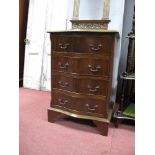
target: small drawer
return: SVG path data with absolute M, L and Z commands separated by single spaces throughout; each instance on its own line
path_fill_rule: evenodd
M 57 106 L 62 108 L 71 109 L 73 110 L 77 108 L 76 107 L 75 99 L 73 99 L 73 98 L 62 93 L 58 93 L 54 92 L 52 94 L 52 99 L 53 97 L 52 102 L 52 106 Z
M 99 37 L 95 36 L 86 36 L 88 35 L 80 37 L 79 37 L 77 42 L 80 47 L 81 48 L 76 48 L 78 53 L 88 53 L 95 54 L 110 55 L 112 54 L 113 47 L 111 45 L 114 40 L 113 39 L 111 36 L 107 35 Z
M 73 71 L 71 72 L 76 73 L 83 75 L 90 75 L 105 76 L 110 76 L 110 65 L 109 60 L 100 59 L 88 58 L 79 58 L 75 60 L 75 61 L 73 59 L 71 60 L 75 62 L 73 63 Z
M 87 115 L 91 114 L 89 115 L 99 114 L 104 116 L 104 117 L 108 116 L 106 114 L 106 105 L 105 101 L 94 99 L 88 99 L 90 98 L 86 99 L 84 103 L 81 104 L 80 109 L 81 107 L 80 111 L 84 111 L 82 112 L 89 114 Z
M 77 113 L 78 114 L 94 116 L 98 116 L 107 117 L 106 105 L 106 101 L 97 99 L 94 99 L 84 96 L 77 95 L 77 94 L 73 96 L 72 94 L 68 95 L 67 95 L 62 92 L 53 92 L 53 96 L 52 105 L 50 106 L 55 107 L 72 112 L 72 111 Z
M 70 58 L 61 56 L 53 56 L 52 61 L 52 68 L 57 71 L 62 72 L 67 72 L 71 73 L 72 71 L 72 64 L 70 63 L 72 63 Z
M 110 56 L 112 54 L 113 48 L 111 45 L 112 45 L 114 41 L 112 36 L 108 35 L 104 35 L 99 37 L 98 36 L 86 35 L 80 36 L 82 35 L 71 36 L 73 35 L 65 35 L 63 36 L 56 36 L 53 38 L 52 39 L 52 51 L 63 52 L 84 53 L 99 54 L 106 55 Z
M 64 72 L 75 74 L 86 75 L 104 76 L 111 76 L 110 65 L 111 65 L 109 61 L 110 60 L 103 59 L 85 58 L 76 57 L 58 56 L 59 55 L 55 56 L 53 54 L 52 64 L 53 62 L 53 68 L 55 71 Z
M 55 88 L 61 89 L 69 91 L 75 91 L 76 90 L 75 85 L 75 79 L 71 77 L 59 74 L 54 74 L 52 78 L 52 87 Z
M 55 73 L 53 73 L 52 84 L 53 88 L 59 88 L 57 89 L 67 90 L 67 91 L 79 93 L 86 94 L 98 95 L 107 96 L 108 91 L 109 81 L 100 78 L 96 78 L 76 76 L 73 77 L 70 75 Z
M 86 94 L 99 95 L 106 96 L 108 95 L 108 91 L 109 81 L 104 80 L 94 79 L 87 77 L 89 78 L 80 78 L 77 82 L 77 86 L 78 86 L 76 91 L 82 93 Z
M 75 38 L 74 37 L 64 36 L 57 36 L 53 38 L 52 39 L 52 51 L 63 52 L 73 52 L 74 50 L 75 42 L 74 44 L 75 40 L 74 42 Z

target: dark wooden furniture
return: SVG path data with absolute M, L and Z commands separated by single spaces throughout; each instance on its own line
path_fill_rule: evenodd
M 121 74 L 123 75 L 120 75 L 120 79 L 122 80 L 122 84 L 121 97 L 120 103 L 115 105 L 115 108 L 113 116 L 114 120 L 115 127 L 118 127 L 119 123 L 123 120 L 131 120 L 135 121 L 135 38 L 134 34 L 129 34 L 128 39 L 129 37 L 129 43 L 127 63 L 126 71 Z
M 128 120 L 135 121 L 135 9 L 134 12 L 132 23 L 132 29 L 130 33 L 128 34 L 127 38 L 129 39 L 128 52 L 126 67 L 126 71 L 121 74 L 120 76 L 121 82 L 122 80 L 121 98 L 118 104 L 115 105 L 114 112 L 113 116 L 114 120 L 115 127 L 118 127 L 119 123 L 123 120 Z
M 52 65 L 51 69 L 52 89 L 51 96 L 52 98 L 50 107 L 48 110 L 48 122 L 54 122 L 58 118 L 66 116 L 70 116 L 85 119 L 93 120 L 93 121 L 101 132 L 101 134 L 106 135 L 108 134 L 108 126 L 111 116 L 112 109 L 112 105 L 110 101 L 112 82 L 112 77 L 114 54 L 114 45 L 116 37 L 117 31 L 94 31 L 92 30 L 88 31 L 84 31 L 64 31 L 50 32 L 51 44 L 51 61 Z
M 24 40 L 26 37 L 26 30 L 27 22 L 28 12 L 29 0 L 20 0 L 19 3 L 19 87 L 22 87 L 23 85 L 23 77 L 24 63 L 25 49 L 25 45 Z

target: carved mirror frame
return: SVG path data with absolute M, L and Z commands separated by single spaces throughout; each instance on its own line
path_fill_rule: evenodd
M 107 30 L 108 28 L 108 23 L 110 22 L 109 17 L 110 4 L 110 0 L 102 0 L 103 2 L 103 7 L 104 5 L 103 12 L 101 20 L 79 20 L 79 14 L 80 0 L 74 0 L 74 5 L 73 16 L 72 20 L 70 20 L 72 23 L 72 29 L 82 30 L 84 29 L 88 29 L 103 30 Z

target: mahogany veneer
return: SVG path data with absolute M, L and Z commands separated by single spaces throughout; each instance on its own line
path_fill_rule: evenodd
M 111 106 L 110 101 L 112 82 L 112 76 L 114 56 L 114 45 L 117 32 L 115 31 L 59 31 L 55 32 L 50 32 L 51 42 L 52 47 L 51 50 L 51 74 L 52 84 L 51 82 L 52 90 L 51 94 L 52 98 L 50 107 L 48 110 L 48 122 L 54 122 L 57 118 L 67 116 L 77 117 L 77 118 L 93 120 L 97 126 L 102 135 L 108 135 L 108 125 L 110 121 L 111 113 Z

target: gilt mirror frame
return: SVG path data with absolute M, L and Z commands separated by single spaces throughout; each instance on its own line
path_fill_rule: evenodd
M 70 20 L 72 24 L 72 29 L 74 29 L 75 31 L 75 29 L 79 30 L 88 29 L 103 30 L 107 30 L 108 29 L 108 25 L 110 21 L 109 18 L 110 2 L 110 0 L 102 0 L 103 5 L 104 7 L 103 6 L 103 11 L 101 20 L 79 20 L 79 14 L 80 0 L 74 0 L 73 15 L 72 20 Z

